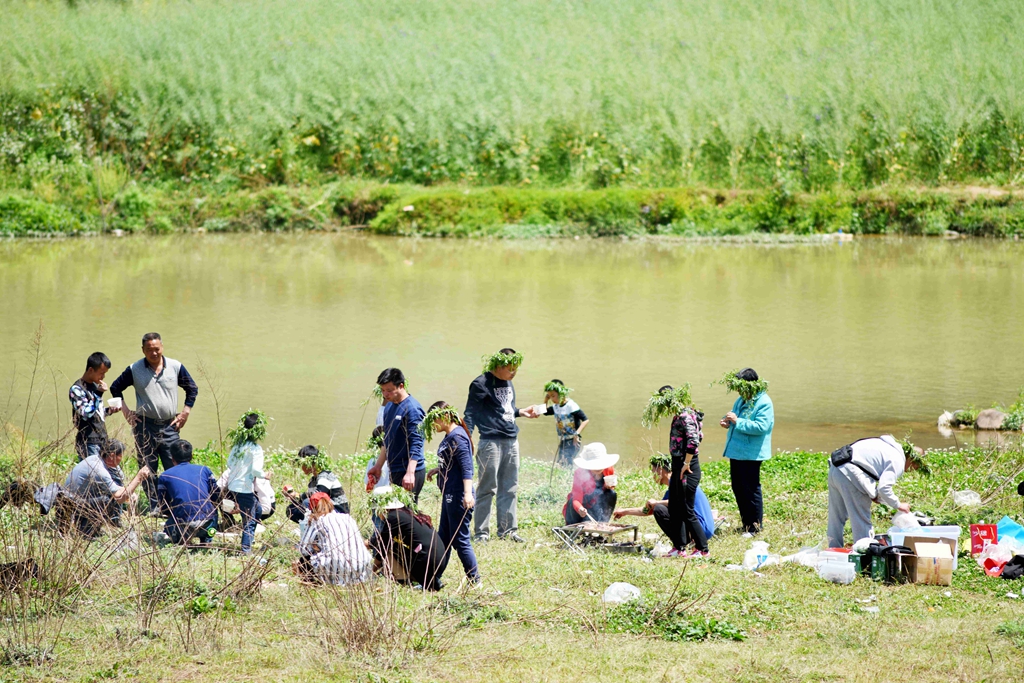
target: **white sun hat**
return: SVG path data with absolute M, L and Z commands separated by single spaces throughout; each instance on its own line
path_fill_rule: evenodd
M 618 461 L 620 457 L 618 454 L 608 454 L 606 448 L 603 443 L 598 442 L 594 442 L 586 445 L 577 457 L 573 461 L 574 465 L 579 468 L 589 470 L 602 470 L 614 466 Z
M 372 496 L 385 496 L 391 493 L 393 489 L 390 484 L 386 484 L 375 487 L 372 491 Z M 392 499 L 383 506 L 383 509 L 389 510 L 398 509 L 405 507 L 401 501 L 396 499 Z

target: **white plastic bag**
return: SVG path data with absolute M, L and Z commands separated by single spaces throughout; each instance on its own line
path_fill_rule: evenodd
M 796 553 L 782 557 L 779 563 L 795 563 L 802 566 L 809 567 L 817 567 L 818 563 L 818 557 L 820 550 L 819 546 L 815 546 L 802 549 Z
M 899 529 L 913 529 L 918 528 L 921 526 L 917 517 L 911 513 L 898 512 L 893 518 L 892 523 L 892 527 Z
M 1012 559 L 1014 552 L 1007 544 L 995 543 L 993 544 L 988 544 L 976 558 L 977 563 L 982 569 L 986 569 L 986 560 L 992 559 L 999 563 L 1005 563 Z
M 620 604 L 641 598 L 640 589 L 628 583 L 620 582 L 614 582 L 605 591 L 602 597 L 602 602 L 612 604 Z
M 743 563 L 744 568 L 755 571 L 760 568 L 774 564 L 779 564 L 781 557 L 777 554 L 770 554 L 768 551 L 769 543 L 761 541 L 754 541 L 749 549 L 745 552 Z
M 955 504 L 959 507 L 977 507 L 981 505 L 981 495 L 971 490 L 965 490 L 963 491 L 958 491 L 953 493 L 953 499 Z
M 866 537 L 856 541 L 852 547 L 852 552 L 863 554 L 869 548 L 871 544 L 876 542 L 873 537 Z

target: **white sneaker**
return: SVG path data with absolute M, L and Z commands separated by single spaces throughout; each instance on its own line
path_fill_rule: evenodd
M 743 538 L 753 538 L 754 534 L 750 532 L 745 532 L 740 536 Z

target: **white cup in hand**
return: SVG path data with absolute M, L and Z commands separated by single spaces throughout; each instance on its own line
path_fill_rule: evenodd
M 123 402 L 121 397 L 113 397 L 108 400 L 108 407 L 114 410 L 121 410 Z

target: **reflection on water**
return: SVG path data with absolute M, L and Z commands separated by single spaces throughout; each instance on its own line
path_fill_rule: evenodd
M 37 433 L 67 426 L 66 385 L 80 375 L 87 353 L 101 349 L 113 359 L 115 373 L 140 356 L 140 336 L 149 330 L 163 333 L 167 354 L 194 369 L 202 357 L 223 392 L 225 421 L 253 405 L 275 417 L 270 440 L 294 446 L 311 441 L 350 451 L 374 416 L 360 407 L 380 369 L 393 365 L 406 371 L 412 392 L 425 405 L 441 398 L 462 406 L 468 384 L 479 371 L 481 355 L 511 345 L 527 357 L 516 381 L 520 405 L 541 401 L 544 381 L 561 377 L 592 421 L 586 434 L 628 457 L 666 446 L 665 431 L 647 432 L 638 423 L 647 394 L 663 384 L 691 382 L 697 403 L 707 412 L 704 454 L 720 454 L 725 432 L 716 425 L 734 398 L 709 383 L 730 369 L 751 365 L 770 381 L 777 419 L 774 447 L 830 449 L 864 435 L 912 432 L 925 445 L 953 445 L 935 429 L 935 418 L 945 409 L 1013 401 L 1022 378 L 1024 322 L 1016 313 L 1024 295 L 1020 245 L 1010 242 L 865 239 L 846 244 L 766 246 L 607 241 L 446 241 L 319 235 L 246 235 L 4 242 L 0 247 L 0 340 L 9 370 L 25 380 L 27 343 L 41 320 L 45 326 L 47 358 L 58 398 L 48 398 L 39 412 Z M 524 455 L 550 458 L 556 441 L 552 419 L 521 420 Z M 217 425 L 208 387 L 201 381 L 200 399 L 184 434 L 198 444 L 216 437 Z M 24 380 L 12 396 L 12 405 L 24 404 Z

